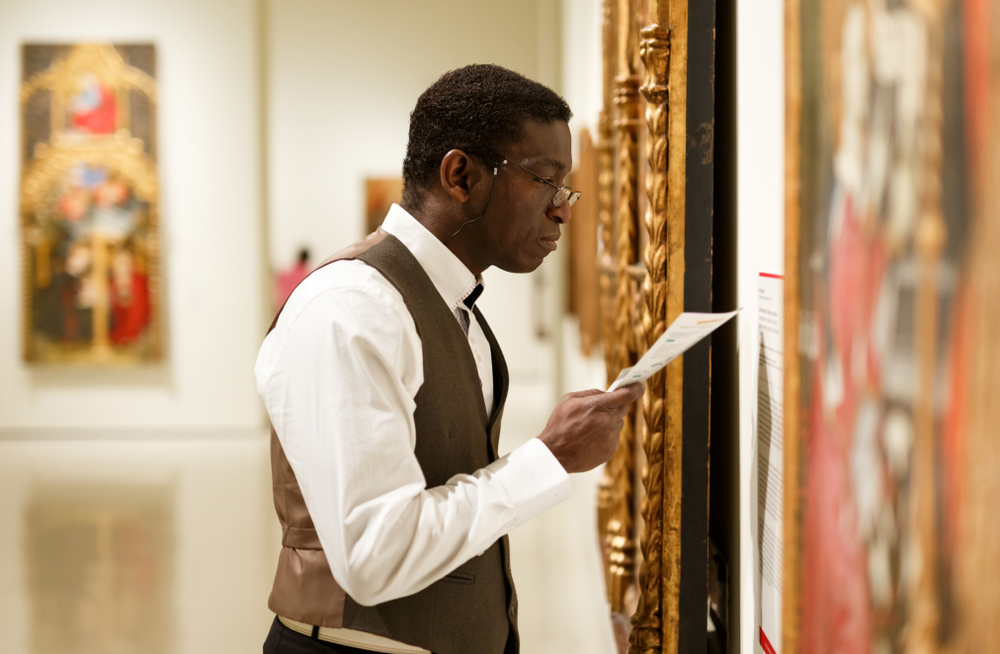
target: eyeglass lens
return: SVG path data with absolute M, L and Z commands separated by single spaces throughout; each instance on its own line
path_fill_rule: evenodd
M 552 202 L 553 205 L 558 208 L 568 201 L 569 205 L 572 207 L 581 195 L 581 192 L 574 192 L 568 187 L 564 187 L 557 188 L 557 191 L 553 197 Z

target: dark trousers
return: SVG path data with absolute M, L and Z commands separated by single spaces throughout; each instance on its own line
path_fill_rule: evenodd
M 372 654 L 367 650 L 363 650 L 345 645 L 326 642 L 299 633 L 287 627 L 275 617 L 268 635 L 263 646 L 263 654 Z

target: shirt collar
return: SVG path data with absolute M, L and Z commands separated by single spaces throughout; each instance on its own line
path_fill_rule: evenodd
M 398 239 L 415 257 L 449 307 L 466 306 L 471 310 L 472 305 L 482 292 L 482 277 L 478 278 L 435 236 L 409 213 L 397 204 L 393 204 L 382 224 L 383 229 Z M 467 297 L 471 299 L 469 305 L 463 304 Z

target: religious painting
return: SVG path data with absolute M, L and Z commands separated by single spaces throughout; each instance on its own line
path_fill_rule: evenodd
M 22 232 L 23 317 L 23 353 L 29 362 L 108 365 L 155 362 L 163 357 L 157 167 L 155 53 L 153 45 L 72 44 L 23 46 L 20 109 L 22 131 L 20 205 Z
M 24 549 L 29 615 L 30 649 L 36 654 L 75 654 L 87 652 L 142 652 L 146 654 L 166 654 L 172 651 L 172 527 L 171 490 L 164 487 L 81 485 L 47 485 L 37 488 L 26 509 Z
M 374 232 L 382 223 L 392 205 L 401 201 L 403 185 L 402 178 L 370 178 L 365 180 L 366 213 L 365 226 L 367 235 Z
M 1000 385 L 1000 286 L 998 193 L 1000 130 L 1000 3 L 995 0 L 788 0 L 786 307 L 784 654 L 865 653 L 875 654 L 1000 651 L 1000 591 L 981 576 L 1000 565 L 1000 443 L 995 436 L 1000 410 L 990 396 Z

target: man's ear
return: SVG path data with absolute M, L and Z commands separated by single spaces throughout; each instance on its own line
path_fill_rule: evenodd
M 442 159 L 440 167 L 440 179 L 442 187 L 451 198 L 460 204 L 465 204 L 470 198 L 474 188 L 483 178 L 483 168 L 476 163 L 467 153 L 458 149 L 452 149 Z

